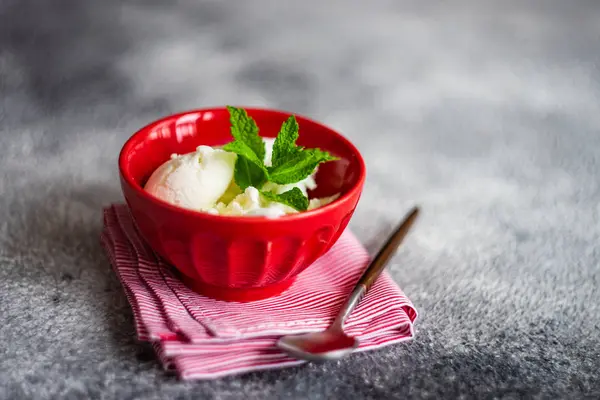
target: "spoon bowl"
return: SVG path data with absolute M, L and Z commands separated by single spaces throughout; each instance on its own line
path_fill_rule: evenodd
M 343 331 L 329 329 L 322 332 L 309 333 L 298 335 L 291 335 L 282 337 L 278 343 L 278 347 L 297 358 L 312 361 L 332 360 L 341 358 L 351 353 L 358 347 L 359 343 L 358 339 L 346 335 Z

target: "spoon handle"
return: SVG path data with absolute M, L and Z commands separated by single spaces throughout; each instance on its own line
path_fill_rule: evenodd
M 343 324 L 346 318 L 350 315 L 361 299 L 362 297 L 376 280 L 384 269 L 387 263 L 408 233 L 415 221 L 419 213 L 419 207 L 414 207 L 406 216 L 376 255 L 362 275 L 354 289 L 341 309 L 332 325 L 342 330 Z

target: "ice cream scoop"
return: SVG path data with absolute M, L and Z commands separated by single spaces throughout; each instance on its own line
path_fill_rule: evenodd
M 166 162 L 156 169 L 145 185 L 145 190 L 155 196 L 165 201 L 178 206 L 195 210 L 204 210 L 214 207 L 215 203 L 221 198 L 228 188 L 233 178 L 235 164 L 237 155 L 220 149 L 215 149 L 209 146 L 199 146 L 195 152 L 181 155 L 172 155 L 170 160 Z
M 172 155 L 170 160 L 161 165 L 151 176 L 145 186 L 145 190 L 157 197 L 172 204 L 182 207 L 207 212 L 213 214 L 239 216 L 260 216 L 275 218 L 288 214 L 297 213 L 298 211 L 286 205 L 268 200 L 261 196 L 258 189 L 251 186 L 242 191 L 235 183 L 233 178 L 237 154 L 208 146 L 199 146 L 195 152 L 181 155 Z M 297 187 L 307 196 L 309 191 L 316 188 L 315 172 L 303 180 L 293 184 L 281 185 L 269 182 L 260 189 L 280 194 Z M 263 138 L 265 145 L 265 165 L 271 166 L 272 151 L 275 139 L 271 138 Z M 335 195 L 327 198 L 310 200 L 308 209 L 318 208 L 335 200 L 339 195 Z

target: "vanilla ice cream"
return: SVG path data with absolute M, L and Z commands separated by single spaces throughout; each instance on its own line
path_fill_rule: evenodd
M 182 155 L 172 155 L 170 160 L 161 165 L 152 175 L 144 187 L 146 191 L 163 200 L 181 207 L 207 212 L 213 214 L 239 216 L 263 216 L 271 218 L 275 218 L 288 214 L 297 213 L 298 211 L 286 205 L 268 200 L 262 196 L 257 188 L 249 187 L 242 191 L 234 182 L 234 171 L 237 155 L 233 153 L 207 146 L 199 146 L 195 152 Z M 297 186 L 307 197 L 308 191 L 317 187 L 313 174 L 301 181 L 294 184 L 280 185 L 270 182 L 264 185 L 262 190 L 281 194 Z M 331 197 L 310 200 L 308 210 L 317 208 L 336 200 L 339 194 Z M 270 166 L 273 146 L 275 139 L 263 138 L 265 145 L 265 165 Z
M 164 201 L 186 208 L 197 210 L 205 210 L 213 207 L 228 189 L 233 178 L 235 163 L 237 155 L 220 149 L 214 149 L 209 146 L 199 146 L 195 152 L 182 155 L 172 155 L 170 160 L 160 166 L 151 176 L 145 186 L 145 190 Z

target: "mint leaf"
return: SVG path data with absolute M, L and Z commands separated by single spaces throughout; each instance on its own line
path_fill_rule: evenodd
M 283 123 L 279 133 L 273 145 L 273 148 L 271 164 L 275 167 L 280 165 L 288 158 L 301 149 L 296 146 L 296 141 L 299 135 L 298 133 L 299 127 L 295 117 L 292 115 Z
M 261 188 L 268 180 L 266 171 L 244 156 L 238 154 L 234 171 L 234 179 L 236 184 L 243 190 L 250 186 Z
M 306 211 L 308 207 L 309 203 L 308 199 L 299 188 L 295 187 L 294 188 L 281 194 L 277 194 L 273 192 L 261 192 L 262 195 L 269 200 L 283 204 L 293 208 L 299 211 Z
M 223 150 L 235 153 L 239 156 L 243 156 L 244 157 L 254 164 L 259 168 L 264 170 L 265 167 L 263 162 L 246 143 L 239 141 L 234 141 L 227 144 L 223 146 Z
M 248 116 L 244 109 L 227 106 L 230 115 L 231 131 L 234 141 L 223 146 L 224 150 L 232 152 L 238 155 L 235 166 L 234 173 L 234 179 L 236 184 L 243 190 L 250 186 L 259 188 L 267 182 L 268 178 L 268 172 L 264 164 L 265 148 L 265 144 L 258 134 L 258 128 L 254 120 Z
M 231 133 L 235 140 L 246 144 L 255 154 L 260 161 L 264 160 L 265 152 L 265 145 L 258 133 L 258 128 L 255 121 L 250 117 L 244 109 L 230 106 L 226 106 L 230 115 Z
M 320 163 L 328 161 L 336 160 L 337 158 L 319 149 L 302 149 L 290 155 L 279 164 L 268 168 L 269 181 L 279 184 L 292 184 L 303 180 L 313 173 L 316 168 Z

